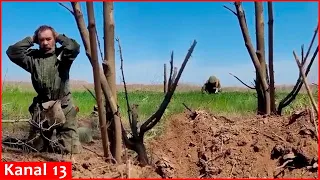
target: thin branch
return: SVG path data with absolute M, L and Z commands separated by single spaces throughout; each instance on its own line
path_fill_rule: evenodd
M 168 88 L 166 89 L 170 89 L 171 88 L 173 79 L 172 80 L 173 72 L 173 59 L 174 53 L 172 50 L 171 54 L 170 67 L 170 73 L 169 77 Z
M 302 64 L 304 64 L 306 59 L 304 57 L 304 46 L 302 43 L 301 48 L 301 56 Z
M 177 67 L 174 67 L 172 78 L 172 83 L 173 83 L 176 78 L 177 74 Z M 172 84 L 170 85 L 172 86 Z
M 236 16 L 238 16 L 236 12 L 230 8 L 224 5 L 223 7 L 230 11 Z
M 62 3 L 57 3 L 60 5 L 65 8 L 73 15 L 75 15 L 72 9 Z
M 231 73 L 228 73 L 239 81 L 244 85 L 250 89 L 255 89 L 255 87 L 252 87 L 243 82 L 241 79 Z
M 102 53 L 100 41 L 98 35 L 98 33 L 96 28 L 95 26 L 96 35 L 98 46 L 101 58 L 102 61 L 104 61 L 103 57 L 103 53 Z
M 311 102 L 315 112 L 316 112 L 317 115 L 318 113 L 318 109 L 317 104 L 316 104 L 311 92 L 311 91 L 308 85 L 307 79 L 305 75 L 303 70 L 303 66 L 301 65 L 300 61 L 295 52 L 294 50 L 293 53 L 294 56 L 299 69 L 300 73 L 301 76 L 306 89 Z
M 84 85 L 82 86 L 92 95 L 95 100 L 97 100 L 95 95 L 94 94 L 89 88 Z
M 133 123 L 131 117 L 130 118 L 130 113 L 131 109 L 129 104 L 129 100 L 128 96 L 126 83 L 124 73 L 123 62 L 122 47 L 121 49 L 120 39 L 118 38 L 116 38 L 116 42 L 118 43 L 119 52 L 121 64 L 120 67 L 122 75 L 122 80 L 124 84 L 125 95 L 127 107 L 128 119 L 131 126 L 132 126 Z
M 0 123 L 13 123 L 24 122 L 28 122 L 31 120 L 29 119 L 19 119 L 15 120 L 9 119 L 4 119 L 0 121 L 2 122 Z
M 164 94 L 168 91 L 169 83 L 167 81 L 167 70 L 166 63 L 164 63 L 163 70 L 163 78 L 164 76 L 163 83 L 163 88 Z
M 302 64 L 303 66 L 306 61 L 312 48 L 314 42 L 317 34 L 318 32 L 318 23 L 315 30 L 311 41 L 306 54 L 305 57 L 305 59 L 302 59 L 302 62 L 305 62 Z

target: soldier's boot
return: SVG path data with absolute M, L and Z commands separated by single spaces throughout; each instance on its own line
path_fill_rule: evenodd
M 65 154 L 66 153 L 78 154 L 82 152 L 82 147 L 79 138 L 79 134 L 77 129 L 76 116 L 77 112 L 75 108 L 76 107 L 71 107 L 71 109 L 69 112 L 65 113 L 66 115 L 66 120 L 65 124 L 61 127 L 57 129 L 57 138 L 59 143 L 63 146 Z

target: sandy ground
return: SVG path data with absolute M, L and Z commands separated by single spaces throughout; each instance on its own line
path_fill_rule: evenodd
M 174 115 L 167 121 L 165 131 L 159 136 L 147 143 L 147 148 L 152 160 L 152 165 L 143 168 L 132 164 L 135 160 L 134 154 L 129 153 L 129 157 L 130 163 L 117 166 L 107 164 L 102 156 L 102 147 L 100 141 L 96 141 L 90 144 L 84 144 L 84 150 L 81 154 L 65 156 L 50 154 L 25 153 L 18 151 L 14 151 L 3 147 L 2 161 L 53 161 L 72 160 L 73 164 L 73 177 L 92 178 L 94 177 L 115 178 L 127 177 L 128 173 L 131 178 L 187 178 L 225 177 L 244 178 L 252 177 L 305 178 L 318 178 L 317 164 L 318 150 L 317 138 L 313 124 L 310 120 L 309 112 L 307 110 L 304 116 L 294 120 L 284 117 L 262 117 L 258 116 L 250 117 L 222 117 L 211 114 L 204 111 L 197 111 L 199 115 L 194 119 L 189 116 L 189 112 Z M 22 135 L 19 131 L 26 128 L 14 129 L 7 127 L 6 131 L 3 131 L 2 136 L 14 133 Z M 286 161 L 287 165 L 283 165 Z

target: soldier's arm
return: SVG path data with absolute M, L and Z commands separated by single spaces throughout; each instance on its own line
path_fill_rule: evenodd
M 12 62 L 26 70 L 26 71 L 31 72 L 32 65 L 33 63 L 33 59 L 28 50 L 28 49 L 34 45 L 32 37 L 27 37 L 19 41 L 14 44 L 9 46 L 6 52 L 7 55 Z
M 221 84 L 219 79 L 218 82 L 218 91 L 221 92 L 222 92 L 221 89 Z
M 201 93 L 205 93 L 205 85 L 203 85 L 201 89 Z
M 75 39 L 69 38 L 63 34 L 58 34 L 56 39 L 62 46 L 63 50 L 63 54 L 64 58 L 66 58 L 72 61 L 77 57 L 80 52 L 80 45 L 74 40 Z

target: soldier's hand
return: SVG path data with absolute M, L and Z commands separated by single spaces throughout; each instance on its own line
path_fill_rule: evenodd
M 59 35 L 59 32 L 58 34 L 55 30 L 53 33 L 54 33 L 55 41 Z
M 32 42 L 36 44 L 38 44 L 38 43 L 37 39 L 35 35 L 33 35 L 32 37 L 31 35 Z

